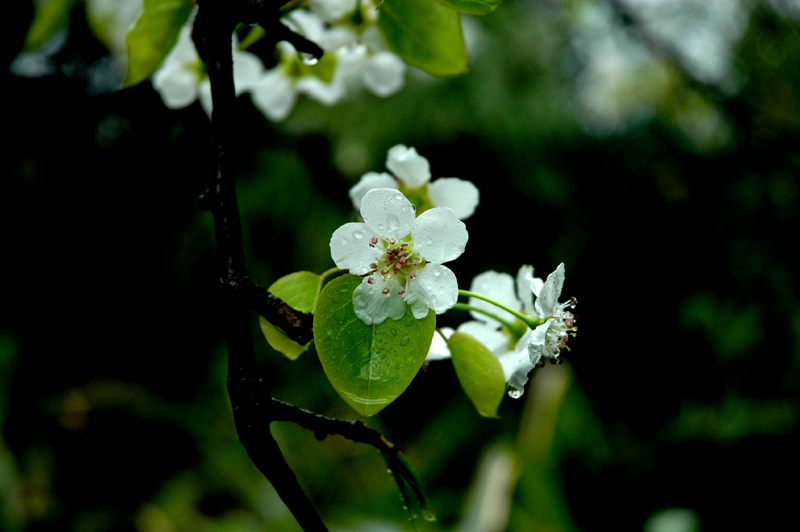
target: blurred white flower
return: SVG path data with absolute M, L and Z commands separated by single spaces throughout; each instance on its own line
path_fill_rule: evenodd
M 364 174 L 356 185 L 350 189 L 349 195 L 355 208 L 359 209 L 363 197 L 368 191 L 379 187 L 396 188 L 406 193 L 419 202 L 418 207 L 423 211 L 432 207 L 446 207 L 452 209 L 460 219 L 465 219 L 472 215 L 479 202 L 479 191 L 471 182 L 452 177 L 435 179 L 432 183 L 429 161 L 417 152 L 415 148 L 400 144 L 391 148 L 387 155 L 386 166 L 392 174 L 371 172 Z
M 342 18 L 356 9 L 356 1 L 338 1 L 334 2 L 311 2 L 312 11 L 301 9 L 293 11 L 283 19 L 294 31 L 320 46 L 324 52 L 322 59 L 310 58 L 299 52 L 290 43 L 283 41 L 279 44 L 280 60 L 278 65 L 264 74 L 258 84 L 251 89 L 254 103 L 272 121 L 281 121 L 290 114 L 299 96 L 303 94 L 324 105 L 333 105 L 365 89 L 380 97 L 388 97 L 400 90 L 405 82 L 406 65 L 398 56 L 384 49 L 377 27 L 362 16 L 361 21 L 367 28 L 354 27 Z M 341 25 L 331 24 L 341 20 Z
M 348 223 L 335 230 L 330 242 L 331 254 L 336 266 L 357 275 L 367 275 L 354 292 L 353 301 L 356 315 L 367 324 L 381 324 L 386 318 L 399 319 L 406 313 L 406 304 L 410 305 L 414 318 L 421 319 L 428 315 L 429 309 L 441 314 L 457 302 L 458 288 L 455 274 L 443 264 L 463 254 L 468 238 L 466 227 L 449 208 L 432 209 L 416 217 L 414 207 L 401 192 L 388 188 L 373 189 L 363 197 L 361 212 L 364 222 Z
M 190 17 L 189 21 L 182 29 L 175 45 L 152 78 L 153 87 L 158 91 L 167 107 L 174 109 L 186 107 L 199 99 L 206 113 L 210 116 L 212 109 L 211 91 L 210 82 L 204 66 L 198 54 L 191 37 L 191 25 L 194 17 Z M 252 89 L 258 84 L 264 69 L 261 60 L 249 52 L 238 50 L 235 40 L 232 39 L 232 50 L 235 86 L 237 95 Z

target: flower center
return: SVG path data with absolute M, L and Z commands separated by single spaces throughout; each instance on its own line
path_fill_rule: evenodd
M 383 240 L 384 246 L 384 253 L 376 262 L 369 265 L 384 281 L 391 279 L 397 280 L 402 286 L 398 294 L 404 294 L 409 280 L 414 278 L 418 270 L 424 267 L 426 262 L 421 256 L 414 251 L 413 243 L 408 236 L 406 240 L 400 241 L 396 239 Z M 376 247 L 379 243 L 379 239 L 374 236 L 370 242 L 370 247 Z M 388 295 L 390 289 L 386 288 L 383 293 Z M 369 283 L 374 282 L 371 277 L 367 279 Z

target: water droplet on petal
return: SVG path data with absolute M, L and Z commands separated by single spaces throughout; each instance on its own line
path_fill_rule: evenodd
M 508 393 L 507 391 L 508 396 L 514 399 L 518 399 L 524 394 L 523 390 L 521 390 L 513 388 L 509 388 Z
M 319 59 L 311 54 L 305 53 L 301 53 L 301 59 L 304 65 L 316 65 L 319 61 Z

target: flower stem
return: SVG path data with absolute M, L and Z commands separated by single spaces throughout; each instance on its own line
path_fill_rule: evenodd
M 472 297 L 485 301 L 513 315 L 519 319 L 532 329 L 536 327 L 542 323 L 542 320 L 537 316 L 532 316 L 526 315 L 514 309 L 496 301 L 486 296 L 470 291 L 459 289 L 459 296 Z M 473 309 L 483 313 L 499 321 L 507 326 L 507 322 L 485 311 L 473 307 Z
M 345 273 L 348 271 L 334 267 L 327 270 L 320 275 L 320 287 L 327 279 L 327 278 L 341 273 Z
M 473 311 L 478 312 L 487 316 L 500 323 L 504 326 L 513 331 L 517 328 L 516 325 L 509 322 L 505 320 L 493 313 L 484 309 L 467 304 L 463 303 L 456 303 L 452 308 L 455 310 Z

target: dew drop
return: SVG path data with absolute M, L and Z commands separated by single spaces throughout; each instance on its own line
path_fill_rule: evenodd
M 524 394 L 523 390 L 521 390 L 513 388 L 509 388 L 508 393 L 507 391 L 508 396 L 514 399 L 518 399 Z
M 408 336 L 403 336 L 400 340 L 399 342 L 402 347 L 403 347 L 407 346 L 410 342 L 410 337 Z
M 311 66 L 316 65 L 319 61 L 319 59 L 311 54 L 305 53 L 301 53 L 301 59 L 303 63 L 303 64 Z
M 425 244 L 429 246 L 433 244 L 433 240 L 430 236 L 425 239 Z
M 437 270 L 435 271 L 434 272 L 434 277 L 439 277 L 441 274 L 441 272 Z
M 390 330 L 390 334 L 395 337 L 398 335 L 397 329 L 393 328 L 391 329 Z
M 358 240 L 364 239 L 365 237 L 364 233 L 361 231 L 357 231 L 353 233 L 353 237 Z

